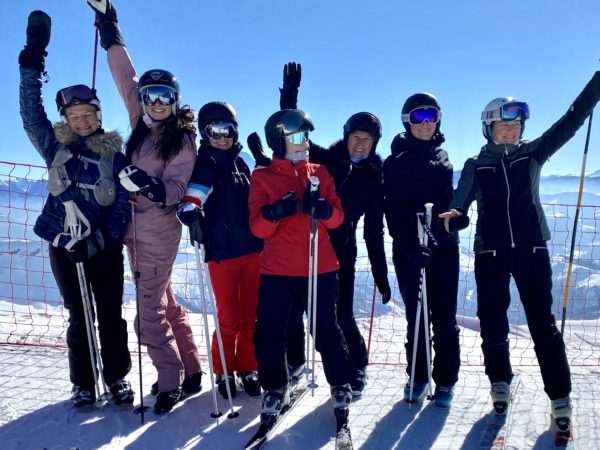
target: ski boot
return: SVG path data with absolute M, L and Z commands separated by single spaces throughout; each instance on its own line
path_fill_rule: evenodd
M 71 400 L 72 400 L 75 407 L 79 412 L 88 412 L 92 411 L 96 398 L 94 389 L 77 385 L 74 385 L 71 392 L 72 392 Z
M 454 392 L 454 386 L 443 386 L 437 385 L 434 392 L 434 406 L 445 409 L 449 408 L 453 398 Z
M 245 391 L 249 396 L 253 397 L 257 397 L 261 395 L 261 387 L 258 379 L 258 375 L 256 371 L 250 371 L 241 374 L 240 377 Z
M 184 380 L 181 386 L 186 395 L 192 394 L 200 392 L 202 388 L 201 384 L 202 372 L 200 371 L 190 375 L 185 376 Z
M 297 382 L 302 376 L 305 367 L 304 363 L 300 363 L 302 364 L 294 365 L 288 365 L 288 369 L 289 379 L 290 382 Z
M 425 395 L 428 387 L 428 382 L 424 382 L 414 381 L 413 385 L 412 400 L 411 402 L 410 398 L 411 380 L 409 379 L 406 384 L 404 388 L 404 401 L 411 403 L 416 403 L 421 401 Z
M 226 379 L 224 375 L 218 375 L 216 379 L 217 387 L 219 392 L 224 399 L 228 399 L 228 395 L 227 391 L 226 382 L 228 382 L 232 398 L 236 398 L 236 384 L 235 377 L 231 374 L 229 374 Z
M 290 402 L 289 394 L 287 386 L 279 389 L 265 391 L 263 395 L 262 406 L 262 410 L 260 416 L 260 420 L 261 424 L 268 425 L 275 422 L 282 411 Z
M 120 379 L 110 385 L 110 389 L 114 402 L 116 406 L 122 409 L 132 409 L 134 400 L 134 393 L 129 382 L 123 379 Z
M 361 396 L 367 384 L 367 368 L 366 366 L 360 369 L 357 369 L 356 373 L 356 377 L 350 382 L 351 390 L 352 395 L 357 397 Z
M 492 383 L 490 392 L 492 399 L 493 403 L 493 407 L 495 411 L 496 415 L 501 416 L 505 415 L 508 407 L 508 403 L 510 399 L 510 385 L 506 382 L 501 381 Z
M 338 421 L 342 420 L 346 421 L 349 413 L 349 406 L 352 400 L 352 390 L 349 384 L 342 385 L 331 386 L 331 399 L 334 410 L 334 413 Z
M 166 392 L 160 392 L 158 393 L 154 407 L 155 414 L 163 414 L 167 412 L 171 411 L 175 404 L 179 402 L 183 398 L 185 394 L 181 386 L 172 391 Z

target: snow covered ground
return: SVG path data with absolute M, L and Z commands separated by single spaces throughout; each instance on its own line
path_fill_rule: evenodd
M 239 418 L 214 420 L 210 415 L 214 408 L 209 376 L 205 374 L 202 392 L 185 400 L 169 414 L 157 417 L 150 409 L 145 416 L 145 423 L 141 425 L 140 416 L 108 406 L 89 413 L 76 413 L 70 402 L 66 351 L 32 346 L 0 346 L 0 449 L 11 450 L 46 448 L 50 450 L 76 447 L 80 449 L 241 449 L 253 433 L 258 421 L 260 400 L 240 392 L 234 400 L 234 409 L 239 412 Z M 402 387 L 406 380 L 405 365 L 371 365 L 369 385 L 363 397 L 352 402 L 350 421 L 355 448 L 367 450 L 404 449 L 479 449 L 481 437 L 490 413 L 489 384 L 481 366 L 463 366 L 451 410 L 441 410 L 429 404 L 410 408 L 402 399 Z M 332 449 L 334 444 L 334 420 L 324 377 L 317 364 L 319 388 L 311 395 L 305 396 L 287 416 L 265 449 Z M 517 392 L 507 440 L 507 449 L 547 449 L 551 447 L 550 410 L 537 366 L 514 366 L 522 381 Z M 600 401 L 600 368 L 595 360 L 596 365 L 572 367 L 575 433 L 579 450 L 600 449 L 600 419 L 597 405 Z M 568 322 L 566 338 L 569 354 L 580 352 L 581 340 L 587 340 L 591 351 L 598 352 L 600 344 L 594 335 L 600 323 Z M 148 358 L 143 357 L 145 404 L 152 406 L 155 400 L 148 393 L 156 374 Z M 465 328 L 461 334 L 463 347 L 471 349 L 479 347 L 477 333 Z M 529 337 L 526 329 L 515 328 L 516 334 L 510 335 L 513 347 L 527 347 Z M 139 393 L 137 359 L 134 353 L 134 368 L 129 378 Z M 218 395 L 218 407 L 221 412 L 228 413 L 229 404 Z M 194 327 L 200 327 L 200 316 L 193 314 Z M 534 353 L 530 345 L 525 352 Z M 386 336 L 376 336 L 382 342 Z

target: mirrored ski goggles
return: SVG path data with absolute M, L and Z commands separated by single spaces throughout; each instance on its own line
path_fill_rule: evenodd
M 234 138 L 237 134 L 237 128 L 235 124 L 227 122 L 215 122 L 207 125 L 204 131 L 207 137 L 216 140 L 223 138 Z
M 168 86 L 155 85 L 153 86 L 149 86 L 143 87 L 140 91 L 140 98 L 143 103 L 148 106 L 152 106 L 158 102 L 165 106 L 169 106 L 177 102 L 177 92 L 172 88 Z
M 414 109 L 407 114 L 402 114 L 401 118 L 403 122 L 407 122 L 414 125 L 422 124 L 426 121 L 432 124 L 437 124 L 441 117 L 441 111 L 434 107 L 419 107 Z
M 493 111 L 485 111 L 485 117 L 481 120 L 488 120 L 492 121 L 505 120 L 507 121 L 514 120 L 521 118 L 525 120 L 529 119 L 530 115 L 528 104 L 525 102 L 508 102 L 510 103 L 503 104 L 500 109 L 497 109 Z
M 308 131 L 304 131 L 300 132 L 294 133 L 285 137 L 286 140 L 292 144 L 298 145 L 303 143 L 304 141 L 308 141 L 308 137 L 309 133 Z
M 56 101 L 60 108 L 65 108 L 81 103 L 90 103 L 96 98 L 94 92 L 88 86 L 80 84 L 68 87 L 60 90 L 57 94 Z

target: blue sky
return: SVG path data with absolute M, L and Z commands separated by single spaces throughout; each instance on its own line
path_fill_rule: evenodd
M 222 100 L 233 104 L 239 115 L 241 141 L 252 131 L 261 131 L 268 116 L 278 109 L 278 88 L 282 82 L 282 65 L 289 61 L 299 61 L 304 69 L 298 107 L 310 113 L 316 128 L 312 139 L 326 146 L 342 136 L 342 126 L 350 115 L 359 111 L 371 111 L 382 120 L 383 136 L 377 151 L 385 158 L 394 135 L 404 130 L 399 117 L 405 99 L 414 92 L 427 91 L 435 93 L 443 109 L 442 130 L 446 136 L 445 146 L 456 169 L 461 169 L 466 158 L 477 153 L 484 142 L 479 114 L 487 102 L 495 97 L 509 95 L 529 102 L 532 116 L 526 125 L 525 138 L 535 139 L 566 111 L 571 102 L 600 66 L 600 3 L 596 0 L 510 0 L 499 2 L 430 0 L 424 1 L 307 0 L 303 1 L 247 0 L 213 2 L 189 0 L 122 0 L 115 3 L 126 42 L 138 73 L 153 68 L 167 68 L 179 77 L 184 101 L 197 110 L 207 101 Z M 93 14 L 83 0 L 21 0 L 17 2 L 3 1 L 0 17 L 0 59 L 5 67 L 0 76 L 6 98 L 0 126 L 0 160 L 43 165 L 42 161 L 25 136 L 18 111 L 18 53 L 24 44 L 27 15 L 33 9 L 44 9 L 54 21 L 46 65 L 52 79 L 44 87 L 47 110 L 52 121 L 58 120 L 53 98 L 58 88 L 79 83 L 91 84 L 94 41 Z M 103 106 L 104 126 L 129 134 L 126 112 L 109 75 L 104 51 L 99 48 L 97 90 Z M 545 167 L 544 174 L 580 173 L 586 126 Z M 600 125 L 594 124 L 587 171 L 599 170 Z

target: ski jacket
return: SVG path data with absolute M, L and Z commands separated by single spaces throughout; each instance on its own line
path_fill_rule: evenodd
M 149 133 L 141 145 L 139 150 L 133 154 L 131 163 L 147 172 L 149 176 L 159 177 L 163 182 L 166 189 L 166 196 L 165 207 L 161 204 L 153 202 L 140 194 L 136 197 L 137 203 L 135 210 L 136 218 L 136 237 L 137 241 L 171 249 L 178 244 L 181 237 L 181 225 L 175 214 L 176 206 L 184 194 L 193 170 L 196 156 L 195 134 L 190 131 L 184 140 L 182 150 L 167 162 L 162 160 L 156 150 L 155 145 L 159 140 L 162 129 L 161 123 L 148 121 Z M 119 45 L 112 45 L 107 51 L 108 63 L 118 91 L 124 102 L 128 113 L 132 130 L 143 115 L 143 111 L 138 96 L 138 79 L 126 48 Z M 127 232 L 126 239 L 132 239 L 134 231 L 131 225 Z
M 56 167 L 55 158 L 60 151 L 66 158 L 60 168 L 68 179 L 58 195 L 49 194 L 45 203 L 41 214 L 35 222 L 34 233 L 57 246 L 65 245 L 66 240 L 59 240 L 61 234 L 70 232 L 65 226 L 66 211 L 63 202 L 72 201 L 89 222 L 92 234 L 98 230 L 103 234 L 106 248 L 121 248 L 123 235 L 130 218 L 129 193 L 118 184 L 118 174 L 126 165 L 126 157 L 121 151 L 123 141 L 119 133 L 100 129 L 90 136 L 81 137 L 72 132 L 67 123 L 58 123 L 53 126 L 46 115 L 43 103 L 41 73 L 33 69 L 20 67 L 20 112 L 25 130 L 30 140 L 49 168 Z M 98 163 L 102 157 L 112 162 L 110 177 L 114 179 L 114 199 L 109 205 L 95 196 L 94 188 L 103 177 Z
M 458 241 L 457 233 L 446 233 L 442 220 L 437 217 L 438 213 L 446 212 L 453 193 L 453 167 L 449 160 L 447 152 L 439 146 L 444 142 L 444 135 L 437 132 L 429 142 L 417 139 L 409 133 L 399 133 L 393 140 L 391 146 L 391 155 L 387 157 L 383 165 L 383 181 L 385 212 L 388 229 L 394 241 L 394 246 L 408 254 L 418 243 L 417 213 L 425 212 L 424 203 L 433 203 L 431 229 L 439 245 L 456 245 Z
M 264 248 L 262 253 L 260 270 L 261 274 L 289 276 L 308 276 L 310 229 L 310 215 L 303 213 L 302 208 L 293 215 L 272 223 L 263 217 L 261 208 L 277 201 L 290 192 L 295 192 L 301 203 L 311 175 L 317 176 L 320 182 L 319 187 L 321 197 L 325 199 L 334 210 L 328 219 L 318 220 L 318 274 L 336 271 L 340 268 L 334 251 L 326 230 L 338 227 L 343 221 L 344 215 L 339 197 L 335 193 L 334 183 L 325 166 L 302 161 L 294 165 L 288 160 L 275 157 L 269 167 L 254 170 L 251 177 L 249 203 L 250 215 L 250 227 L 255 236 L 264 239 Z
M 357 250 L 356 233 L 359 220 L 364 214 L 364 224 L 363 235 L 366 245 L 373 276 L 377 285 L 382 288 L 388 287 L 387 268 L 383 237 L 383 215 L 382 162 L 380 157 L 372 151 L 368 157 L 357 163 L 352 162 L 349 156 L 346 141 L 340 140 L 327 149 L 310 142 L 310 162 L 325 165 L 334 180 L 336 191 L 341 200 L 344 213 L 344 221 L 339 227 L 329 230 L 329 236 L 340 262 L 346 258 L 350 264 L 354 265 Z
M 263 241 L 254 236 L 250 230 L 248 201 L 250 186 L 250 170 L 247 165 L 239 155 L 242 148 L 241 144 L 237 143 L 229 150 L 219 150 L 202 140 L 199 150 L 193 173 L 185 195 L 182 200 L 195 199 L 193 203 L 201 205 L 205 215 L 201 223 L 205 249 L 206 261 L 219 261 L 262 251 Z
M 539 181 L 543 164 L 570 139 L 583 124 L 600 98 L 600 71 L 596 73 L 563 116 L 538 138 L 532 141 L 522 141 L 515 145 L 497 144 L 490 142 L 483 146 L 479 154 L 466 161 L 450 207 L 467 213 L 473 200 L 477 202 L 478 217 L 474 245 L 475 252 L 532 244 L 549 240 L 551 236 L 539 198 Z

